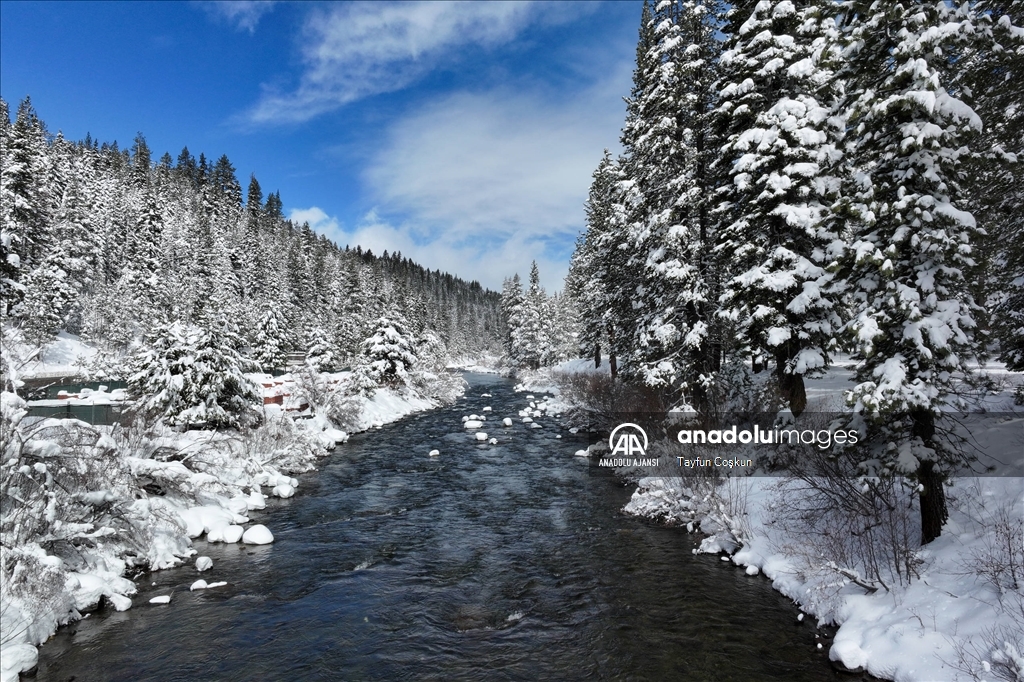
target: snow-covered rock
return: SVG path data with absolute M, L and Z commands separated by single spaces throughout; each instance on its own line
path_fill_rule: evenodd
M 295 488 L 289 484 L 278 484 L 272 490 L 272 494 L 277 497 L 282 498 L 291 498 L 295 493 Z
M 266 508 L 266 497 L 259 491 L 254 489 L 250 494 L 247 500 L 248 509 L 253 510 L 261 510 Z
M 157 604 L 155 605 L 168 604 L 171 599 L 170 595 L 164 595 L 160 596 L 154 597 L 149 600 L 149 604 Z
M 198 572 L 202 572 L 211 569 L 213 566 L 213 562 L 211 558 L 207 556 L 201 556 L 196 559 L 195 566 Z
M 435 457 L 440 455 L 440 451 L 436 449 L 429 451 L 429 456 L 431 457 Z
M 510 427 L 514 424 L 513 423 L 512 419 L 505 417 L 502 422 L 504 427 Z
M 248 544 L 269 544 L 273 542 L 274 538 L 270 530 L 265 526 L 261 524 L 257 524 L 245 530 L 242 539 L 243 543 Z
M 488 438 L 488 434 L 484 432 L 478 432 L 475 434 L 476 440 L 481 441 L 486 441 Z
M 464 428 L 469 429 L 477 429 L 483 427 L 483 422 L 480 420 L 469 420 L 464 423 Z
M 36 647 L 26 643 L 4 644 L 0 650 L 0 679 L 5 681 L 18 682 L 20 673 L 29 671 L 38 664 L 38 653 Z

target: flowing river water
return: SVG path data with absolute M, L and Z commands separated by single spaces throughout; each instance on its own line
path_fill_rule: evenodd
M 189 585 L 200 576 L 191 565 L 144 576 L 133 609 L 119 613 L 107 608 L 61 631 L 41 649 L 37 680 L 304 680 L 501 679 L 836 680 L 810 619 L 797 623 L 798 610 L 762 577 L 753 577 L 714 556 L 692 554 L 699 538 L 678 529 L 653 525 L 621 514 L 631 491 L 572 452 L 586 445 L 558 427 L 553 418 L 537 418 L 544 428 L 532 429 L 516 415 L 529 402 L 504 378 L 469 373 L 467 394 L 453 406 L 421 414 L 353 438 L 321 463 L 320 470 L 302 477 L 298 495 L 252 517 L 273 529 L 275 544 L 256 547 L 195 542 L 198 552 L 215 560 L 203 579 L 229 582 L 223 587 L 190 593 Z M 488 414 L 484 429 L 500 443 L 480 445 L 462 425 L 463 414 Z M 148 605 L 148 598 L 174 590 L 169 606 Z M 505 416 L 514 418 L 512 429 L 500 426 Z

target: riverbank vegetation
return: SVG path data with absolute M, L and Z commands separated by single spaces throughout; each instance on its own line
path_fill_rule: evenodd
M 301 474 L 349 435 L 452 400 L 463 391 L 461 379 L 445 370 L 451 360 L 497 352 L 500 342 L 499 295 L 443 272 L 426 270 L 400 255 L 343 248 L 284 217 L 280 195 L 265 195 L 254 175 L 245 196 L 226 155 L 213 163 L 184 149 L 175 161 L 167 154 L 155 162 L 141 132 L 129 150 L 88 138 L 75 142 L 50 134 L 26 97 L 11 122 L 6 103 L 0 100 L 2 332 L 2 414 L 3 460 L 0 464 L 0 587 L 3 593 L 3 680 L 14 679 L 35 660 L 35 647 L 58 626 L 106 603 L 119 610 L 131 607 L 135 588 L 129 577 L 182 563 L 194 554 L 190 538 L 229 542 L 267 540 L 273 533 L 244 529 L 271 497 L 290 498 Z M 117 391 L 74 389 L 55 402 L 101 402 L 116 415 L 113 425 L 33 416 L 23 387 L 45 378 L 122 383 Z
M 773 451 L 764 469 L 787 475 L 783 482 L 748 478 L 742 504 L 731 504 L 727 481 L 653 477 L 643 482 L 628 511 L 697 527 L 711 536 L 705 550 L 732 553 L 735 562 L 768 573 L 779 587 L 824 621 L 846 622 L 831 655 L 839 663 L 905 679 L 954 676 L 1024 680 L 1021 638 L 983 635 L 980 622 L 1003 633 L 1021 630 L 1021 591 L 961 554 L 988 556 L 1000 577 L 1018 572 L 1024 508 L 1018 469 L 987 479 L 963 478 L 1019 459 L 1024 293 L 1021 209 L 1021 98 L 1011 84 L 1024 70 L 1024 18 L 1017 4 L 795 3 L 783 0 L 736 5 L 668 1 L 644 2 L 633 81 L 617 157 L 607 152 L 594 173 L 586 209 L 587 225 L 572 260 L 566 290 L 578 312 L 580 350 L 604 375 L 562 379 L 563 395 L 586 411 L 615 408 L 616 380 L 657 391 L 674 414 L 707 425 L 764 414 L 800 429 L 857 429 L 858 442 L 798 461 Z M 930 599 L 943 602 L 942 589 L 956 598 L 986 601 L 985 618 L 935 618 L 920 636 L 948 654 L 949 666 L 918 665 L 882 654 L 887 636 L 866 625 L 856 592 L 914 603 L 891 611 L 890 626 L 916 618 Z M 955 573 L 988 587 L 953 586 Z M 1007 547 L 994 560 L 991 547 Z

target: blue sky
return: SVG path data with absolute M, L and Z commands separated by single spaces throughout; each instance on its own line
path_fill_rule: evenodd
M 538 260 L 548 290 L 560 289 L 577 232 L 583 228 L 583 201 L 604 146 L 616 150 L 634 58 L 640 2 L 591 3 L 282 3 L 260 2 L 0 2 L 0 94 L 13 108 L 27 94 L 52 132 L 127 144 L 141 130 L 157 156 L 168 150 L 175 158 L 183 146 L 214 159 L 227 153 L 244 187 L 253 172 L 266 192 L 280 190 L 287 214 L 346 244 L 400 251 L 426 266 L 446 270 L 496 289 L 513 271 L 526 275 L 532 258 Z

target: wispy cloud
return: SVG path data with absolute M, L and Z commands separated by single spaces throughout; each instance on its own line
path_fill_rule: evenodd
M 276 2 L 272 0 L 212 0 L 200 3 L 209 14 L 227 21 L 239 30 L 245 30 L 253 34 L 262 16 L 272 10 Z
M 559 288 L 576 234 L 584 227 L 583 204 L 603 148 L 614 144 L 624 114 L 620 93 L 628 89 L 630 64 L 625 61 L 594 86 L 568 96 L 546 90 L 451 94 L 397 121 L 364 171 L 364 182 L 383 219 L 374 216 L 348 237 L 366 248 L 400 250 L 430 259 L 423 262 L 430 267 L 451 267 L 455 272 L 476 278 L 494 288 L 514 272 L 526 275 L 531 260 L 538 259 L 548 288 Z
M 574 4 L 519 2 L 405 2 L 399 3 L 346 3 L 312 11 L 305 24 L 302 39 L 302 59 L 304 68 L 296 88 L 284 92 L 268 88 L 246 117 L 249 123 L 294 123 L 306 121 L 348 103 L 368 96 L 403 89 L 442 63 L 452 52 L 467 46 L 493 46 L 509 42 L 536 19 L 559 23 L 574 14 Z

